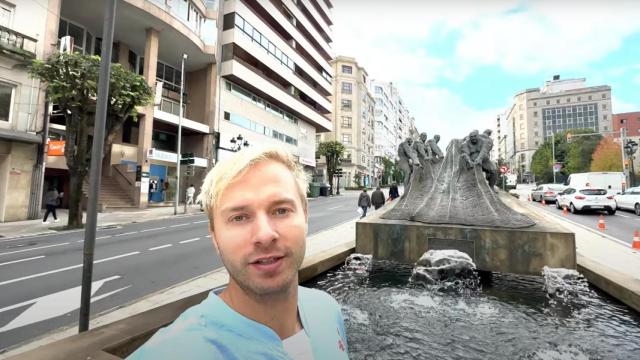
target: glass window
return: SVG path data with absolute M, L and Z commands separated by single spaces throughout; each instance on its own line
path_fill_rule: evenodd
M 74 51 L 76 51 L 82 53 L 84 52 L 84 30 L 83 28 L 71 23 L 69 23 L 68 30 L 68 35 L 72 37 L 73 39 L 74 47 Z
M 249 23 L 245 21 L 244 24 L 244 31 L 247 35 L 252 36 L 253 32 L 253 28 Z
M 341 104 L 342 110 L 351 110 L 352 106 L 352 104 L 351 100 L 349 100 L 343 99 L 342 101 L 341 99 Z
M 68 24 L 65 20 L 61 19 L 60 19 L 59 23 L 58 38 L 58 39 L 67 35 L 67 30 Z
M 348 82 L 342 82 L 342 93 L 347 94 L 351 94 L 352 92 L 352 83 Z
M 342 73 L 347 74 L 352 74 L 352 67 L 347 65 L 342 65 Z
M 236 14 L 235 15 L 235 26 L 242 30 L 244 29 L 244 25 L 245 21 L 244 20 L 240 15 Z
M 0 83 L 0 121 L 4 121 L 9 122 L 11 117 L 12 103 L 13 95 L 13 91 L 14 87 L 7 84 Z
M 268 50 L 269 46 L 269 42 L 267 38 L 263 36 L 262 36 L 260 45 L 265 49 Z
M 276 49 L 274 44 L 270 42 L 268 44 L 268 50 L 270 53 L 275 55 Z
M 253 40 L 258 43 L 261 43 L 261 34 L 258 30 L 254 29 L 253 30 Z

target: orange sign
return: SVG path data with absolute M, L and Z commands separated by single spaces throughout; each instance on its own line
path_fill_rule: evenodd
M 64 140 L 51 140 L 48 142 L 47 155 L 52 156 L 64 156 L 65 142 Z

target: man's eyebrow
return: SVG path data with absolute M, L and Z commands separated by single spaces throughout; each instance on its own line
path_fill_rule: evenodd
M 220 210 L 221 213 L 227 213 L 241 211 L 245 211 L 252 208 L 252 206 L 247 204 L 242 204 L 234 206 L 222 207 Z M 280 205 L 295 205 L 295 199 L 291 197 L 285 196 L 287 197 L 282 197 L 269 203 L 269 207 L 272 207 Z

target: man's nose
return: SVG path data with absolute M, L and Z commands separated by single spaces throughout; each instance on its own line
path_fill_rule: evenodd
M 258 214 L 254 223 L 255 228 L 254 231 L 254 243 L 259 244 L 267 245 L 277 239 L 279 235 L 275 228 L 273 221 L 267 214 Z

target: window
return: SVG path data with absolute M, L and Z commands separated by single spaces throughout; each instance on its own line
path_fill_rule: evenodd
M 0 83 L 0 121 L 4 121 L 9 122 L 11 119 L 12 107 L 13 101 L 14 87 L 4 83 Z
M 156 79 L 163 82 L 163 88 L 176 92 L 180 92 L 181 80 L 181 71 L 172 67 L 159 62 L 157 64 Z
M 538 112 L 536 111 L 533 112 L 533 117 L 538 117 Z
M 342 65 L 342 73 L 347 74 L 352 74 L 352 66 L 344 65 Z
M 569 99 L 568 97 L 566 100 L 567 103 L 570 103 L 571 101 L 570 97 Z
M 383 91 L 382 87 L 378 86 L 375 86 L 375 94 L 382 94 L 383 92 Z
M 601 97 L 603 98 L 601 99 L 606 99 L 606 93 L 603 93 Z
M 602 109 L 605 110 L 607 109 L 607 104 L 602 104 Z
M 342 93 L 345 94 L 352 94 L 352 83 L 348 82 L 342 82 Z
M 342 143 L 348 145 L 350 145 L 352 140 L 352 135 L 350 134 L 343 134 L 342 137 Z
M 351 111 L 352 107 L 352 101 L 350 100 L 342 99 L 341 102 L 341 109 L 344 111 Z
M 533 102 L 533 106 L 536 107 L 537 106 L 537 102 Z
M 560 99 L 556 99 L 556 104 L 560 104 Z
M 352 117 L 348 116 L 342 116 L 342 127 L 345 128 L 351 128 L 352 126 Z
M 588 100 L 592 100 L 592 95 L 589 95 L 588 98 Z
M 607 115 L 603 115 L 603 120 L 607 120 L 608 119 Z
M 550 101 L 548 100 L 546 100 L 546 105 L 549 105 L 550 103 Z
M 0 26 L 5 26 L 3 27 L 11 28 L 14 9 L 14 7 L 7 4 L 3 2 L 0 2 Z
M 579 102 L 581 101 L 581 97 L 579 95 L 577 98 L 578 103 Z

